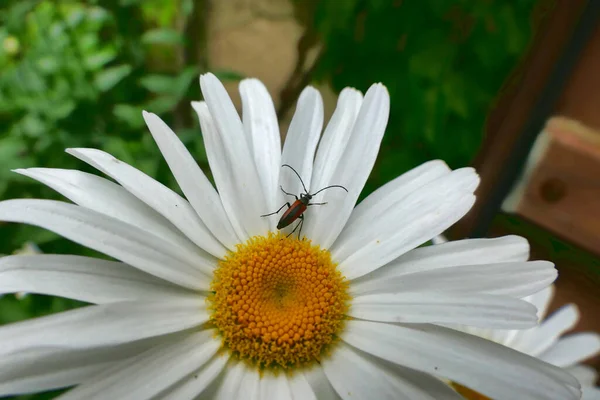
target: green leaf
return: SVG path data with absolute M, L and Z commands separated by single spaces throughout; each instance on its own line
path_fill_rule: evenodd
M 46 115 L 55 121 L 60 120 L 67 117 L 74 111 L 76 107 L 76 103 L 70 97 L 69 99 L 65 99 L 54 105 L 54 107 L 48 107 Z
M 11 239 L 12 243 L 19 245 L 28 241 L 35 242 L 38 246 L 61 238 L 53 232 L 46 230 L 40 228 L 35 226 L 23 225 Z
M 112 67 L 99 72 L 95 77 L 94 82 L 96 87 L 101 91 L 107 91 L 112 88 L 128 75 L 131 73 L 132 69 L 131 65 L 119 65 L 121 66 Z
M 242 74 L 232 70 L 217 70 L 213 72 L 216 77 L 223 82 L 236 82 L 241 80 L 245 78 L 246 77 Z
M 26 136 L 33 137 L 37 137 L 46 131 L 46 127 L 44 122 L 36 114 L 30 113 L 25 116 L 21 121 L 20 125 L 23 132 Z
M 195 160 L 199 163 L 206 163 L 208 159 L 200 130 L 196 127 L 192 128 L 184 129 L 178 131 L 177 134 L 180 139 L 186 146 L 193 156 Z
M 144 33 L 141 38 L 142 43 L 147 44 L 157 44 L 178 45 L 183 43 L 184 39 L 182 35 L 177 31 L 173 29 L 167 28 L 156 29 L 150 30 Z
M 162 75 L 153 74 L 142 77 L 139 81 L 140 85 L 151 92 L 159 94 L 173 94 L 177 93 L 177 78 L 166 75 Z
M 94 27 L 97 28 L 99 24 L 109 21 L 112 17 L 107 10 L 97 6 L 90 7 L 86 6 L 87 10 L 87 15 L 88 21 L 94 23 Z
M 24 0 L 22 1 L 16 2 L 10 7 L 9 7 L 5 17 L 2 22 L 4 24 L 5 22 L 9 30 L 14 31 L 18 30 L 22 26 L 23 22 L 26 18 L 27 14 L 30 13 L 35 6 L 37 2 L 36 0 Z
M 35 316 L 24 307 L 13 295 L 8 295 L 4 296 L 0 299 L 0 307 L 2 308 L 2 312 L 0 315 L 0 324 L 10 323 L 23 320 Z
M 48 75 L 57 73 L 60 67 L 60 62 L 56 57 L 52 56 L 48 56 L 40 58 L 36 61 L 37 68 L 42 72 Z
M 115 157 L 131 165 L 136 165 L 136 158 L 130 150 L 129 143 L 120 137 L 112 136 L 108 136 L 110 137 L 105 137 L 105 141 L 103 145 L 103 150 L 109 153 Z
M 355 11 L 358 0 L 346 0 L 344 1 L 329 1 L 317 2 L 316 9 L 314 12 L 315 16 L 314 26 L 322 33 L 328 36 L 334 29 L 344 29 L 348 21 L 356 19 Z M 302 5 L 303 0 L 295 0 Z
M 119 104 L 114 107 L 113 112 L 116 118 L 125 123 L 132 129 L 138 129 L 144 126 L 144 121 L 142 115 L 142 107 L 134 106 L 126 104 Z
M 85 64 L 87 68 L 92 70 L 96 70 L 104 66 L 116 58 L 117 52 L 113 49 L 109 49 L 107 48 L 93 53 L 85 58 Z
M 119 5 L 123 7 L 125 7 L 135 5 L 141 3 L 142 3 L 143 0 L 119 0 Z
M 146 104 L 144 108 L 150 112 L 158 114 L 162 114 L 173 110 L 180 100 L 178 96 L 166 95 L 155 98 Z
M 194 80 L 198 79 L 199 72 L 198 68 L 194 66 L 188 67 L 178 75 L 177 80 L 175 85 L 176 87 L 176 92 L 181 98 L 185 95 L 190 85 Z
M 0 139 L 0 176 L 6 177 L 14 174 L 9 170 L 16 168 L 33 166 L 34 161 L 28 154 L 28 148 L 23 138 L 13 136 L 9 136 L 4 138 Z
M 96 32 L 86 32 L 86 33 L 76 38 L 77 42 L 77 46 L 81 49 L 82 52 L 87 53 L 94 53 L 97 49 L 99 42 L 99 38 Z
M 169 95 L 180 99 L 185 95 L 191 83 L 198 75 L 198 68 L 193 66 L 187 68 L 177 76 L 159 75 L 156 74 L 148 75 L 140 79 L 139 84 L 148 90 L 157 94 Z
M 66 16 L 66 21 L 68 25 L 74 28 L 81 24 L 84 20 L 86 16 L 85 10 L 79 7 L 74 7 L 69 10 L 69 11 Z M 64 11 L 63 14 L 64 16 Z
M 181 6 L 182 12 L 185 17 L 188 17 L 191 13 L 193 11 L 194 5 L 194 0 L 182 0 L 182 4 Z

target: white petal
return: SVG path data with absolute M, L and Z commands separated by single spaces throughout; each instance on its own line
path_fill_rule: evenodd
M 524 331 L 520 330 L 510 330 L 495 329 L 475 327 L 474 326 L 460 325 L 445 324 L 443 325 L 469 334 L 478 336 L 491 341 L 510 347 L 512 347 L 506 344 L 511 340 L 514 335 Z
M 215 239 L 186 200 L 170 189 L 133 167 L 100 150 L 79 148 L 70 148 L 67 152 L 101 171 L 114 179 L 132 194 L 162 215 L 174 225 L 199 247 L 219 253 L 219 249 L 214 250 L 214 246 L 219 246 Z
M 441 232 L 446 230 L 465 215 L 472 207 L 475 201 L 475 195 L 466 195 L 456 201 L 440 206 L 434 215 L 426 212 L 420 215 L 416 215 L 399 231 L 390 236 L 386 236 L 384 240 L 378 239 L 382 236 L 374 236 L 365 247 L 344 260 L 340 268 L 349 280 L 359 277 L 387 263 L 407 251 L 429 240 L 433 232 Z M 403 238 L 407 238 L 401 247 L 396 243 Z
M 538 310 L 538 317 L 540 321 L 546 316 L 548 308 L 551 302 L 554 295 L 554 285 L 550 285 L 545 288 L 532 295 L 528 296 L 523 299 L 533 304 Z
M 581 364 L 577 364 L 579 365 L 572 366 L 565 369 L 572 375 L 584 386 L 595 386 L 598 378 L 598 372 L 593 368 L 589 366 Z
M 311 191 L 311 181 L 315 152 L 323 126 L 323 101 L 319 92 L 314 87 L 306 87 L 299 96 L 295 112 L 290 124 L 285 140 L 282 155 L 282 163 L 290 165 L 300 176 L 307 190 Z M 285 168 L 280 171 L 279 184 L 288 192 L 298 194 L 305 191 L 298 177 L 289 168 Z
M 593 387 L 587 386 L 582 388 L 582 395 L 581 400 L 600 400 L 600 388 L 596 387 Z
M 322 366 L 319 364 L 315 364 L 308 370 L 303 372 L 304 375 L 307 381 L 310 385 L 313 391 L 319 400 L 337 400 L 341 398 L 337 393 L 329 381 L 323 370 Z
M 82 384 L 59 398 L 64 399 L 123 399 L 127 398 L 136 399 L 149 399 L 182 380 L 209 361 L 216 353 L 221 345 L 219 341 L 211 337 L 216 333 L 212 329 L 193 333 L 186 337 L 172 343 L 166 343 L 151 349 L 125 362 L 105 371 L 95 378 Z
M 243 216 L 237 216 L 237 209 L 236 198 L 229 195 L 224 197 L 223 192 L 230 192 L 235 190 L 236 178 L 226 154 L 223 139 L 217 128 L 216 124 L 205 102 L 193 102 L 192 106 L 196 112 L 200 123 L 204 142 L 211 171 L 221 198 L 222 204 L 229 220 L 237 236 L 242 242 L 247 240 L 250 236 L 246 231 L 244 225 L 244 221 L 240 220 Z
M 7 325 L 0 328 L 0 353 L 7 354 L 34 348 L 60 346 L 67 348 L 87 348 L 114 345 L 180 331 L 202 324 L 209 319 L 202 296 L 174 301 L 165 301 L 123 302 L 87 307 Z
M 432 239 L 432 243 L 433 245 L 437 245 L 442 244 L 448 242 L 448 239 L 443 235 L 439 235 L 433 238 Z
M 244 181 L 244 176 L 237 176 L 224 144 L 222 136 L 216 127 L 215 122 L 205 102 L 196 102 L 194 107 L 198 114 L 207 151 L 207 155 L 211 170 L 221 197 L 222 203 L 235 232 L 241 241 L 245 241 L 254 234 L 263 234 L 268 230 L 269 221 L 260 217 L 264 211 L 265 205 L 257 206 L 255 201 L 257 196 L 262 197 L 262 191 L 259 186 L 252 187 L 249 181 Z M 243 204 L 243 200 L 249 196 L 254 203 Z M 250 165 L 248 169 L 253 169 L 255 165 Z
M 205 398 L 211 398 L 215 400 L 229 400 L 238 398 L 237 394 L 246 371 L 246 368 L 243 362 L 237 361 L 230 357 L 229 363 L 225 368 L 220 382 L 215 381 L 213 384 L 218 384 L 216 392 L 213 397 L 208 395 Z
M 191 249 L 195 247 L 191 242 L 166 219 L 122 187 L 108 180 L 98 176 L 75 170 L 36 168 L 14 170 L 19 173 L 37 180 L 42 183 L 47 185 L 78 205 L 104 214 L 140 228 L 174 244 Z
M 490 239 L 468 239 L 449 242 L 442 244 L 417 248 L 405 254 L 388 265 L 373 272 L 367 276 L 380 277 L 390 277 L 395 275 L 441 268 L 458 266 L 477 265 L 526 261 L 529 256 L 529 245 L 526 239 L 513 235 Z
M 363 243 L 372 236 L 395 232 L 402 223 L 409 222 L 410 215 L 415 213 L 422 209 L 427 209 L 426 215 L 435 215 L 436 206 L 442 203 L 454 202 L 473 192 L 480 180 L 472 168 L 463 168 L 446 174 L 440 169 L 441 176 L 430 180 L 424 185 L 415 190 L 409 190 L 406 194 L 405 190 L 391 190 L 395 185 L 391 187 L 389 196 L 385 196 L 381 202 L 377 202 L 382 207 L 370 207 L 359 213 L 350 221 L 332 247 L 332 252 L 336 259 L 343 261 L 356 252 L 357 243 Z
M 558 341 L 559 337 L 575 326 L 579 318 L 579 313 L 575 305 L 571 304 L 563 307 L 556 311 L 548 318 L 539 325 L 539 326 L 523 332 L 514 339 L 510 344 L 511 347 L 522 352 L 536 357 Z
M 275 375 L 268 373 L 261 377 L 260 381 L 259 390 L 261 400 L 292 400 L 292 396 L 286 375 L 283 373 L 279 373 Z M 244 393 L 240 390 L 235 398 L 239 399 L 244 398 Z
M 376 190 L 359 203 L 353 211 L 345 227 L 347 230 L 355 224 L 363 224 L 371 221 L 375 218 L 386 214 L 399 201 L 429 183 L 443 176 L 448 175 L 451 171 L 449 167 L 442 161 L 438 160 L 434 160 L 425 163 L 403 174 L 382 186 Z
M 362 94 L 354 89 L 346 88 L 340 93 L 335 111 L 328 124 L 319 143 L 315 159 L 311 184 L 314 192 L 327 186 L 340 183 L 331 181 L 336 169 L 341 161 L 352 134 L 354 125 L 362 104 Z M 318 223 L 323 207 L 316 207 L 307 215 L 305 231 L 307 237 L 314 241 L 320 241 L 326 232 L 320 232 Z M 340 201 L 347 193 L 339 189 L 332 189 L 337 192 Z
M 393 367 L 394 373 L 398 374 L 412 385 L 420 389 L 431 396 L 435 399 L 454 400 L 462 400 L 462 397 L 451 388 L 442 380 L 432 375 L 411 369 L 402 367 L 396 364 L 393 364 L 380 359 L 377 359 L 379 363 L 384 362 Z
M 0 203 L 0 220 L 32 224 L 51 230 L 73 241 L 104 253 L 151 274 L 188 288 L 207 290 L 210 284 L 210 274 L 216 262 L 210 256 L 189 252 L 184 248 L 175 246 L 138 228 L 85 208 L 65 203 L 47 200 L 7 200 Z
M 55 368 L 41 372 L 37 375 L 32 377 L 25 377 L 19 376 L 12 379 L 2 378 L 0 385 L 0 396 L 7 396 L 33 393 L 65 388 L 72 386 L 93 378 L 104 369 L 113 366 L 115 362 L 97 363 L 90 365 L 81 365 L 85 363 L 72 362 L 67 368 L 59 369 Z M 12 370 L 14 365 L 9 365 L 6 370 Z M 66 362 L 72 361 L 67 359 Z
M 314 202 L 326 202 L 330 204 L 318 207 L 307 220 L 307 235 L 315 242 L 326 248 L 331 246 L 346 224 L 375 162 L 387 123 L 389 112 L 389 95 L 385 87 L 380 84 L 374 84 L 367 92 L 356 120 L 349 140 L 341 158 L 330 162 L 338 162 L 329 181 L 321 182 L 323 186 L 335 184 L 344 186 L 348 190 L 348 194 L 340 189 L 333 189 L 324 191 L 315 198 Z M 312 185 L 313 192 L 322 188 Z M 313 174 L 320 174 L 318 170 Z
M 174 132 L 156 115 L 144 111 L 143 116 L 153 136 L 181 189 L 192 206 L 208 230 L 224 245 L 231 250 L 235 249 L 238 240 L 228 219 L 218 194 L 212 185 L 185 146 Z M 214 251 L 208 251 L 217 257 L 222 257 L 225 253 L 225 249 L 217 243 L 211 241 L 206 244 Z
M 117 346 L 88 349 L 44 348 L 29 349 L 8 355 L 4 355 L 0 360 L 0 396 L 40 392 L 74 385 L 92 379 L 104 370 L 110 368 L 121 361 L 147 350 L 160 342 L 155 338 L 144 340 Z
M 576 333 L 559 339 L 557 343 L 538 356 L 542 360 L 560 367 L 567 367 L 584 361 L 596 355 L 600 352 L 600 335 L 590 332 L 584 332 L 582 333 Z
M 367 320 L 387 322 L 461 324 L 500 329 L 522 329 L 537 325 L 536 309 L 529 302 L 504 296 L 478 295 L 456 293 L 452 294 L 440 293 L 432 290 L 426 291 L 373 294 L 353 298 L 351 308 L 348 314 L 353 317 Z
M 397 270 L 393 270 L 390 265 L 385 267 L 385 272 L 379 275 L 377 271 L 351 283 L 351 291 L 352 295 L 371 293 L 411 291 L 411 292 L 430 291 L 433 283 L 436 291 L 451 293 L 482 293 L 509 296 L 521 298 L 536 292 L 552 283 L 557 278 L 557 272 L 552 263 L 545 261 L 523 262 L 475 265 L 450 267 L 435 269 L 426 269 L 421 272 L 412 272 L 404 274 L 401 266 L 396 266 Z
M 156 397 L 156 399 L 165 400 L 172 400 L 191 399 L 196 398 L 200 394 L 215 381 L 224 369 L 228 362 L 229 356 L 217 354 L 202 367 L 181 382 L 166 390 L 160 395 Z
M 278 208 L 281 204 L 281 194 L 278 187 L 279 173 L 281 166 L 281 140 L 276 112 L 273 102 L 265 86 L 258 79 L 245 79 L 240 82 L 239 88 L 243 109 L 243 127 L 250 144 L 253 159 L 260 179 L 262 190 L 265 195 L 265 209 L 269 210 Z M 272 221 L 270 230 L 274 231 L 276 223 Z
M 342 343 L 337 345 L 331 356 L 323 358 L 322 365 L 326 375 L 340 396 L 344 399 L 366 399 L 371 398 L 384 400 L 407 399 L 414 399 L 433 400 L 442 398 L 446 399 L 461 398 L 453 395 L 452 390 L 447 387 L 445 394 L 453 397 L 434 397 L 433 393 L 428 393 L 427 388 L 421 388 L 404 379 L 399 370 L 394 368 L 390 365 L 367 354 L 356 350 L 349 346 Z M 433 390 L 444 384 L 437 385 Z
M 316 189 L 335 183 L 331 181 L 333 175 L 337 166 L 342 158 L 350 140 L 355 122 L 361 108 L 363 97 L 360 91 L 350 88 L 345 88 L 340 93 L 338 99 L 336 108 L 325 130 L 319 143 L 314 163 L 312 181 L 312 186 Z
M 294 371 L 288 378 L 288 382 L 291 394 L 291 399 L 296 400 L 321 400 L 315 394 L 305 375 L 298 371 Z
M 348 321 L 341 338 L 349 344 L 368 353 L 392 362 L 427 373 L 441 376 L 464 385 L 485 395 L 498 400 L 519 398 L 523 400 L 544 398 L 551 399 L 575 399 L 578 382 L 563 370 L 493 342 L 435 325 L 394 325 L 361 321 Z
M 474 202 L 474 197 L 471 193 L 478 180 L 477 175 L 470 169 L 462 169 L 435 181 L 408 196 L 394 207 L 384 216 L 369 223 L 355 225 L 342 233 L 332 249 L 332 258 L 340 261 L 339 268 L 348 279 L 352 280 L 368 273 L 391 261 L 410 250 L 429 240 L 434 236 L 441 233 L 465 215 Z
M 243 395 L 244 400 L 262 400 L 260 396 L 260 384 L 262 379 L 258 371 L 246 368 L 244 372 L 240 385 L 238 392 Z
M 264 214 L 265 199 L 255 165 L 253 161 L 249 143 L 245 136 L 241 120 L 233 104 L 221 82 L 213 74 L 205 74 L 200 77 L 200 84 L 209 112 L 207 116 L 199 114 L 205 144 L 212 172 L 225 209 L 234 228 L 241 240 L 252 236 L 266 234 L 269 222 L 259 216 Z
M 129 300 L 150 300 L 160 298 L 176 298 L 180 295 L 189 296 L 191 292 L 133 268 L 129 265 L 118 262 L 72 255 L 44 255 L 9 256 L 0 258 L 0 293 L 28 292 L 63 297 L 96 304 L 106 304 Z

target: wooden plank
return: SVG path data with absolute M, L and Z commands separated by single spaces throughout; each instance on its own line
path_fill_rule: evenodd
M 451 230 L 451 236 L 456 237 L 471 236 L 481 222 L 487 207 L 493 200 L 494 193 L 507 162 L 514 152 L 524 128 L 536 104 L 549 81 L 554 68 L 567 45 L 581 16 L 581 12 L 588 2 L 584 0 L 556 0 L 552 9 L 548 10 L 537 28 L 531 47 L 521 63 L 507 81 L 489 115 L 485 130 L 485 136 L 481 149 L 473 163 L 481 177 L 481 183 L 477 191 L 477 201 L 472 210 Z
M 598 24 L 589 42 L 582 53 L 576 67 L 568 80 L 564 90 L 558 102 L 554 114 L 564 116 L 577 120 L 594 129 L 600 130 L 600 72 L 600 31 L 600 24 Z
M 578 122 L 564 118 L 552 118 L 537 141 L 524 177 L 503 206 L 505 210 L 514 212 L 545 228 L 559 236 L 596 254 L 600 254 L 600 132 L 590 129 Z

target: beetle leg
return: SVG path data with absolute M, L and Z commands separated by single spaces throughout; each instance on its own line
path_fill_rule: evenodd
M 300 239 L 300 235 L 301 233 L 304 220 L 304 216 L 303 214 L 298 217 L 299 221 L 300 220 L 299 222 L 292 231 L 285 237 L 289 237 L 290 236 L 300 227 L 300 229 L 298 233 L 298 239 Z
M 300 226 L 300 228 L 298 234 L 298 239 L 302 238 L 301 237 L 301 232 L 303 227 L 304 219 L 304 214 L 303 214 L 298 218 L 301 220 L 299 224 Z
M 297 195 L 294 195 L 296 194 L 286 192 L 280 184 L 280 188 L 283 193 L 287 195 L 294 196 L 297 201 L 298 199 Z
M 306 205 L 308 206 L 323 205 L 329 204 L 326 202 L 322 202 L 320 203 L 310 203 Z
M 259 217 L 264 217 L 276 214 L 278 214 L 286 205 L 289 209 L 291 206 L 289 202 L 287 202 L 284 204 L 276 211 L 268 214 L 262 215 Z

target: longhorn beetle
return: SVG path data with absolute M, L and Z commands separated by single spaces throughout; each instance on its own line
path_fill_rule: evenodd
M 290 196 L 294 196 L 295 200 L 293 204 L 287 202 L 276 211 L 265 215 L 261 215 L 261 217 L 266 217 L 271 215 L 278 214 L 286 205 L 288 208 L 280 219 L 277 225 L 277 229 L 280 230 L 288 226 L 298 219 L 300 220 L 293 230 L 286 236 L 288 237 L 294 233 L 299 227 L 298 238 L 300 238 L 302 227 L 304 220 L 304 213 L 308 206 L 323 205 L 328 203 L 310 203 L 310 200 L 319 193 L 327 189 L 334 188 L 340 188 L 348 192 L 346 188 L 340 185 L 331 185 L 323 188 L 312 194 L 309 193 L 302 179 L 296 170 L 288 164 L 283 164 L 282 167 L 288 167 L 294 172 L 299 179 L 305 192 L 301 193 L 299 197 L 292 193 L 286 192 L 281 185 L 280 187 L 283 193 Z

